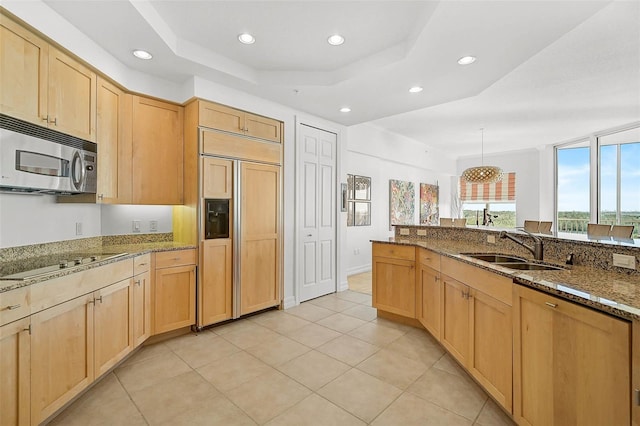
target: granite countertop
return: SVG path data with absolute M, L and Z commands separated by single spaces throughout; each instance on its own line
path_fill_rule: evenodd
M 198 246 L 170 241 L 160 241 L 162 242 L 138 243 L 96 246 L 82 250 L 86 253 L 90 253 L 98 255 L 104 255 L 126 253 L 125 255 L 67 268 L 45 275 L 23 280 L 0 280 L 0 293 L 27 286 L 44 281 L 102 266 L 108 264 L 135 257 L 139 255 L 153 252 L 194 249 Z M 27 270 L 30 263 L 33 264 L 33 268 L 39 267 L 45 264 L 56 264 L 61 257 L 67 252 L 62 252 L 55 255 L 51 255 L 25 258 L 8 262 L 0 262 L 0 270 L 9 270 L 14 266 L 24 267 L 27 262 Z M 75 251 L 68 251 L 68 261 L 73 259 Z
M 487 246 L 463 241 L 442 240 L 432 239 L 419 241 L 396 239 L 392 238 L 388 240 L 372 240 L 372 242 L 390 244 L 418 246 L 438 252 L 443 255 L 454 258 L 504 276 L 511 277 L 515 283 L 533 288 L 630 320 L 640 320 L 640 274 L 628 274 L 610 271 L 584 266 L 558 265 L 567 269 L 562 270 L 528 271 L 515 270 L 482 261 L 466 256 L 460 253 L 488 253 Z

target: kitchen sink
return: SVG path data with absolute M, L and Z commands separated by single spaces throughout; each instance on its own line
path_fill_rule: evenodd
M 519 263 L 515 263 L 495 263 L 501 266 L 512 269 L 521 270 L 565 270 L 562 267 L 543 264 L 531 263 L 527 262 Z
M 464 255 L 476 259 L 492 263 L 509 263 L 513 262 L 520 263 L 526 263 L 525 259 L 513 256 L 502 255 L 492 254 L 485 254 L 461 253 Z

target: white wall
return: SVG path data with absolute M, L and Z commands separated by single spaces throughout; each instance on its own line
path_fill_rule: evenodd
M 386 239 L 394 235 L 389 229 L 389 180 L 394 179 L 414 182 L 416 189 L 416 206 L 414 220 L 415 225 L 419 220 L 419 183 L 439 184 L 440 214 L 444 216 L 450 216 L 451 184 L 451 176 L 455 171 L 455 161 L 447 155 L 432 149 L 417 141 L 392 133 L 370 124 L 363 124 L 348 128 L 348 144 L 345 165 L 345 172 L 340 179 L 346 183 L 346 173 L 371 177 L 371 209 L 372 213 L 371 226 L 347 227 L 344 255 L 348 275 L 371 270 L 371 239 Z
M 541 193 L 541 177 L 540 158 L 547 150 L 530 149 L 499 154 L 484 155 L 484 164 L 498 166 L 502 168 L 504 172 L 516 172 L 516 226 L 524 226 L 524 220 L 552 220 L 547 211 L 548 205 L 547 201 L 543 212 L 540 201 Z M 460 175 L 466 168 L 481 165 L 481 156 L 469 157 L 459 158 L 457 162 L 457 174 Z M 553 198 L 553 190 L 547 195 Z M 551 171 L 551 181 L 553 181 L 553 172 Z M 546 166 L 544 174 L 548 173 Z

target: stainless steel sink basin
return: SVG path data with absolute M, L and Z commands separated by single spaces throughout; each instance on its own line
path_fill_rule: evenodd
M 505 263 L 494 263 L 507 268 L 519 270 L 562 270 L 565 269 L 561 267 L 542 264 L 524 262 L 520 263 L 507 262 Z
M 461 253 L 464 255 L 480 260 L 492 263 L 509 263 L 513 262 L 522 263 L 526 263 L 525 259 L 513 256 L 502 255 L 494 254 L 485 254 Z

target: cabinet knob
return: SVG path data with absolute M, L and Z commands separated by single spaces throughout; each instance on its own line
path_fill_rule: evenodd
M 549 302 L 545 302 L 545 306 L 546 305 L 552 308 L 556 308 L 557 306 L 557 304 L 554 304 Z
M 21 307 L 21 304 L 16 304 L 14 305 L 10 305 L 5 308 L 7 310 L 13 310 L 17 309 Z

